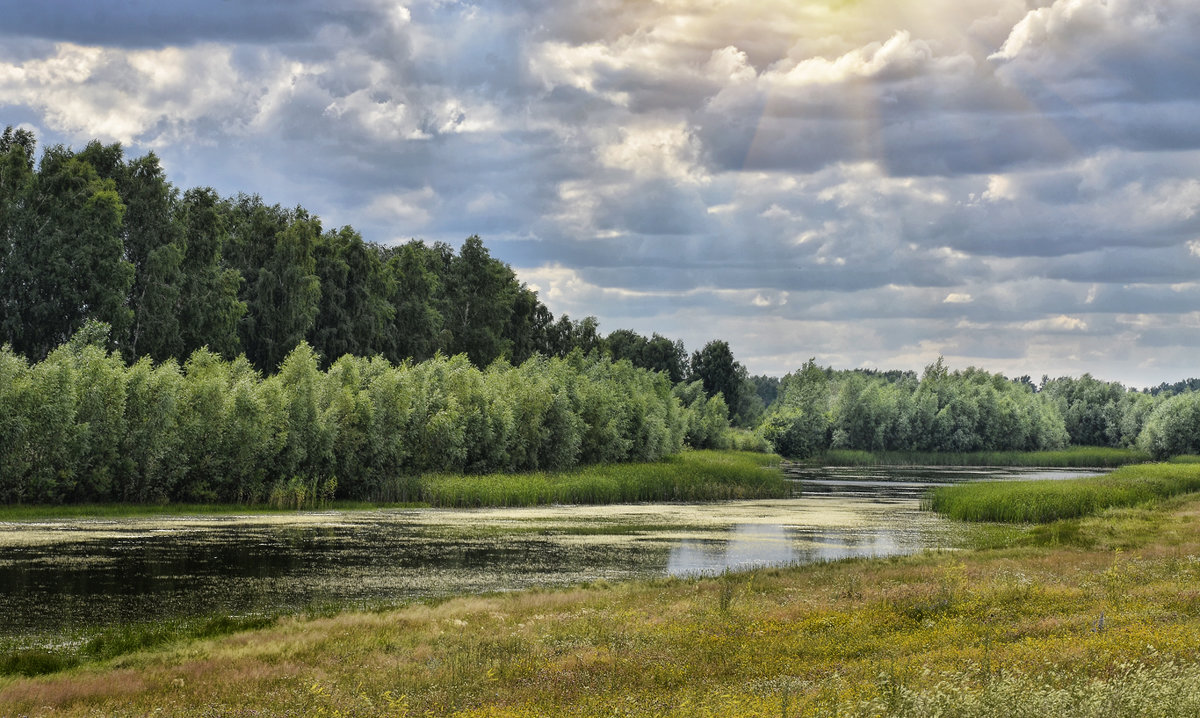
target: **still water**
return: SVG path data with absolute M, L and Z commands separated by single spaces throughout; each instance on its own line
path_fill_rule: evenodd
M 327 604 L 369 606 L 448 594 L 574 584 L 586 581 L 690 575 L 863 556 L 885 556 L 948 546 L 953 542 L 953 524 L 920 509 L 920 496 L 933 485 L 969 480 L 1079 476 L 1080 471 L 954 470 L 874 467 L 790 470 L 798 495 L 787 499 L 699 504 L 654 504 L 467 510 L 425 509 L 295 513 L 290 515 L 108 519 L 0 523 L 0 639 L 24 639 L 89 631 L 112 623 L 159 620 L 196 614 L 294 611 Z

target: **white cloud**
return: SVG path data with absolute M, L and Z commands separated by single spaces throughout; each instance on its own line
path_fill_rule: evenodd
M 700 150 L 697 140 L 686 125 L 679 123 L 650 123 L 621 129 L 621 140 L 598 148 L 598 156 L 602 165 L 627 171 L 639 177 L 664 177 L 687 184 L 703 183 L 709 179 L 699 163 Z
M 369 214 L 381 221 L 391 223 L 400 223 L 404 226 L 418 229 L 429 223 L 439 203 L 439 198 L 431 187 L 427 186 L 417 190 L 405 192 L 380 194 L 373 198 L 366 209 Z
M 1023 323 L 1019 326 L 1022 330 L 1032 332 L 1062 332 L 1085 331 L 1088 327 L 1086 322 L 1080 318 L 1064 315 L 1055 316 Z

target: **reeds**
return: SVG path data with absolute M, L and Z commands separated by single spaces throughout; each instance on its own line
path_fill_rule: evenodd
M 1106 475 L 1075 479 L 1026 481 L 973 482 L 937 488 L 930 493 L 925 502 L 927 508 L 957 520 L 1015 523 L 1042 523 L 1091 515 L 1107 508 L 1133 506 L 1186 493 L 1200 491 L 1200 464 L 1151 464 L 1124 467 Z
M 414 499 L 438 507 L 528 506 L 546 504 L 595 504 L 674 501 L 704 501 L 788 496 L 792 490 L 778 469 L 780 461 L 778 456 L 750 452 L 692 450 L 657 462 L 602 464 L 558 472 L 539 472 L 520 474 L 491 474 L 475 476 L 438 475 L 422 477 Z
M 857 466 L 880 465 L 905 466 L 1007 466 L 1085 468 L 1110 468 L 1149 461 L 1151 457 L 1141 450 L 1083 446 L 1054 451 L 993 451 L 971 452 L 869 451 L 833 449 L 817 456 L 812 463 L 833 466 Z

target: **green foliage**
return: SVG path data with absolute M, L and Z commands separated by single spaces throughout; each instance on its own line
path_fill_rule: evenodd
M 203 348 L 230 360 L 243 352 L 258 371 L 276 372 L 288 352 L 303 340 L 313 347 L 323 368 L 344 355 L 382 356 L 394 363 L 463 353 L 481 370 L 500 358 L 518 365 L 537 355 L 565 357 L 577 349 L 585 355 L 608 350 L 594 317 L 556 319 L 505 263 L 493 257 L 478 236 L 468 237 L 457 252 L 447 244 L 413 241 L 390 248 L 368 243 L 350 226 L 323 232 L 320 220 L 301 207 L 270 206 L 257 194 L 223 198 L 210 188 L 177 189 L 169 182 L 155 154 L 126 159 L 122 146 L 94 141 L 77 153 L 60 146 L 48 148 L 35 168 L 33 134 L 8 127 L 0 137 L 0 341 L 31 360 L 41 360 L 91 319 L 111 326 L 108 349 L 116 349 L 131 363 L 142 357 L 180 361 Z M 616 352 L 637 366 L 667 373 L 672 383 L 683 380 L 687 367 L 683 345 L 655 334 L 630 353 Z M 723 389 L 736 421 L 748 427 L 758 415 L 757 399 L 739 385 Z
M 284 358 L 278 374 L 263 378 L 243 356 L 231 362 L 206 349 L 196 350 L 181 367 L 172 360 L 156 366 L 145 358 L 129 366 L 104 348 L 106 334 L 103 325 L 88 325 L 70 342 L 32 366 L 7 347 L 0 352 L 0 422 L 6 441 L 0 443 L 0 501 L 7 503 L 136 502 L 261 502 L 297 508 L 324 505 L 335 498 L 387 497 L 404 501 L 420 499 L 409 478 L 438 471 L 470 474 L 568 469 L 581 463 L 652 462 L 681 451 L 688 420 L 665 375 L 601 357 L 535 358 L 516 368 L 500 361 L 481 371 L 463 355 L 398 366 L 383 360 L 344 356 L 322 372 L 315 350 L 303 342 Z M 709 399 L 722 418 L 724 407 Z
M 824 371 L 815 365 L 815 361 L 810 359 L 799 372 L 786 376 L 782 382 L 782 398 L 773 405 L 771 412 L 766 415 L 760 428 L 763 435 L 774 447 L 775 452 L 790 458 L 805 458 L 829 446 L 831 425 L 829 381 Z
M 0 194 L 5 235 L 0 274 L 0 335 L 19 352 L 39 360 L 65 341 L 89 318 L 105 322 L 113 328 L 114 338 L 123 336 L 133 317 L 126 300 L 134 275 L 133 266 L 125 259 L 121 233 L 125 209 L 113 180 L 101 177 L 90 163 L 59 145 L 46 150 L 36 172 L 20 170 L 26 148 L 19 143 L 10 143 L 4 170 L 16 182 Z
M 1065 446 L 1068 436 L 1056 404 L 1034 393 L 1030 385 L 973 368 L 951 372 L 940 359 L 928 367 L 920 381 L 905 373 L 836 372 L 819 368 L 812 359 L 797 373 L 786 376 L 780 383 L 779 396 L 764 417 L 761 430 L 779 452 L 796 457 L 806 457 L 831 448 L 876 452 L 907 451 L 949 453 L 1050 450 Z
M 186 191 L 174 217 L 181 227 L 185 249 L 181 266 L 183 284 L 180 290 L 178 310 L 182 356 L 204 347 L 227 357 L 237 356 L 241 348 L 237 325 L 247 312 L 247 305 L 238 298 L 243 285 L 243 276 L 239 271 L 226 265 L 222 250 L 228 242 L 228 227 L 232 220 L 229 209 L 211 188 L 199 188 Z
M 486 366 L 496 359 L 506 355 L 510 347 L 504 335 L 505 324 L 511 315 L 518 288 L 512 271 L 507 266 L 493 261 L 478 235 L 473 235 L 466 240 L 457 256 L 451 255 L 445 277 L 445 290 L 442 312 L 449 338 L 446 348 L 452 354 L 465 354 L 478 366 Z
M 1144 426 L 1137 440 L 1138 447 L 1159 459 L 1178 454 L 1200 454 L 1200 392 L 1186 392 L 1167 398 L 1157 405 L 1145 420 Z
M 656 332 L 648 339 L 631 330 L 621 329 L 610 333 L 604 340 L 606 349 L 614 359 L 627 359 L 635 366 L 665 373 L 673 385 L 682 382 L 688 372 L 688 357 L 681 341 L 672 341 Z
M 1154 500 L 1200 491 L 1200 464 L 1149 464 L 1124 467 L 1104 476 L 1062 480 L 983 482 L 976 482 L 936 488 L 927 499 L 929 508 L 958 520 L 1043 523 L 1057 520 L 1086 516 L 1108 508 L 1139 505 Z
M 771 443 L 763 436 L 761 432 L 735 428 L 731 428 L 727 434 L 729 448 L 736 451 L 763 453 L 771 453 L 773 449 Z
M 674 393 L 681 401 L 686 424 L 685 439 L 688 446 L 698 449 L 719 449 L 728 448 L 728 433 L 730 428 L 727 408 L 723 397 L 720 393 L 710 398 L 706 395 L 702 382 L 698 380 L 689 384 L 681 383 L 675 386 Z
M 701 350 L 694 352 L 691 358 L 691 379 L 702 381 L 706 393 L 711 397 L 721 394 L 729 410 L 731 421 L 740 426 L 750 426 L 762 414 L 762 407 L 745 368 L 735 360 L 728 343 L 718 339 L 706 344 Z
M 1152 397 L 1127 389 L 1117 382 L 1101 382 L 1087 373 L 1078 378 L 1064 377 L 1044 382 L 1042 391 L 1046 399 L 1053 402 L 1063 418 L 1070 442 L 1075 445 L 1125 447 L 1132 446 L 1142 427 L 1138 417 L 1144 418 L 1147 409 L 1153 407 L 1155 401 Z
M 256 366 L 269 370 L 279 367 L 287 353 L 307 336 L 314 325 L 318 313 L 321 294 L 320 281 L 316 273 L 315 255 L 321 234 L 320 220 L 300 210 L 285 214 L 257 207 L 251 207 L 256 216 L 261 212 L 268 215 L 273 222 L 282 222 L 283 226 L 267 224 L 269 235 L 251 234 L 245 241 L 264 243 L 267 249 L 251 280 L 247 274 L 246 303 L 249 310 L 241 325 L 241 341 L 247 355 Z M 257 223 L 252 229 L 262 229 Z

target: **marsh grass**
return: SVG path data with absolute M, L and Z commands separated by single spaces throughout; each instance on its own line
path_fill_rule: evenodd
M 697 450 L 685 452 L 658 462 L 603 464 L 563 471 L 520 474 L 491 474 L 475 476 L 431 476 L 422 478 L 417 499 L 432 506 L 461 508 L 490 506 L 509 507 L 548 504 L 593 504 L 680 501 L 703 501 L 756 498 L 775 498 L 791 495 L 793 488 L 783 479 L 778 456 L 753 452 Z
M 1044 523 L 1087 516 L 1109 508 L 1135 506 L 1200 490 L 1200 464 L 1149 464 L 1124 467 L 1102 476 L 1073 479 L 1027 481 L 974 482 L 935 488 L 925 500 L 926 507 L 951 518 L 966 521 L 983 521 L 1017 523 Z
M 776 498 L 792 495 L 794 487 L 783 478 L 780 456 L 751 451 L 692 450 L 654 462 L 600 464 L 554 472 L 500 473 L 477 475 L 436 475 L 397 477 L 380 487 L 370 501 L 332 500 L 337 480 L 322 482 L 297 478 L 275 486 L 266 504 L 157 504 L 143 505 L 109 504 L 34 506 L 0 506 L 0 521 L 30 521 L 55 518 L 109 518 L 176 515 L 263 514 L 310 510 L 435 507 L 513 507 L 555 504 L 588 504 Z
M 809 462 L 831 466 L 865 466 L 878 465 L 901 466 L 1000 466 L 1078 468 L 1109 468 L 1150 461 L 1151 457 L 1141 450 L 1100 447 L 1072 447 L 1061 451 L 1036 451 L 1030 452 L 1012 451 L 968 452 L 931 452 L 891 451 L 873 452 L 857 450 L 829 450 Z

